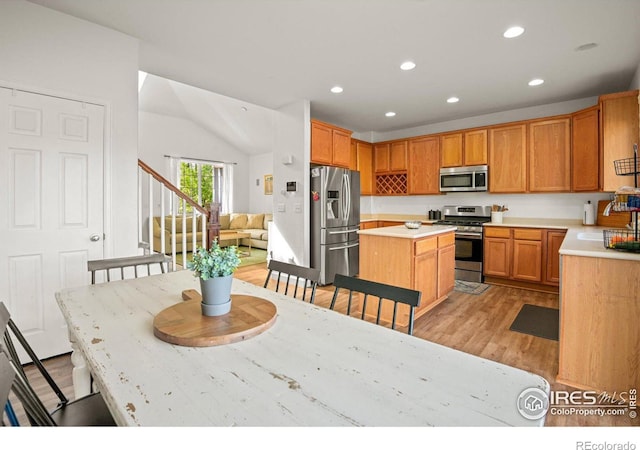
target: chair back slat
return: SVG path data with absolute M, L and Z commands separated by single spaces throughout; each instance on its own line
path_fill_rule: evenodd
M 119 269 L 121 279 L 126 279 L 126 274 L 125 269 L 132 267 L 135 279 L 140 277 L 139 266 L 146 266 L 147 275 L 150 276 L 152 267 L 157 265 L 162 273 L 165 273 L 165 264 L 167 272 L 172 270 L 172 261 L 170 257 L 156 252 L 155 254 L 116 258 L 93 260 L 88 261 L 87 266 L 89 272 L 91 272 L 91 284 L 96 284 L 96 273 L 100 271 L 105 272 L 107 282 L 111 282 L 111 270 L 115 269 Z M 145 273 L 143 268 L 142 273 Z
M 309 303 L 314 303 L 316 290 L 320 275 L 320 270 L 296 265 L 275 260 L 270 260 L 268 266 L 268 272 L 263 287 L 267 288 L 273 273 L 277 273 L 275 291 L 279 293 L 280 275 L 286 275 L 286 283 L 284 295 L 288 295 L 292 277 L 295 277 L 295 284 L 292 289 L 293 293 L 293 298 L 298 298 L 299 286 L 301 291 L 302 296 L 301 300 L 306 301 L 307 295 L 307 291 L 310 290 L 309 299 Z M 302 285 L 298 286 L 300 281 L 302 281 Z
M 345 289 L 349 292 L 347 310 L 347 315 L 350 315 L 352 299 L 352 294 L 355 292 L 363 294 L 361 319 L 365 319 L 368 295 L 378 298 L 376 317 L 376 324 L 380 324 L 383 300 L 388 300 L 393 302 L 393 310 L 391 324 L 391 328 L 395 330 L 396 324 L 398 303 L 409 305 L 409 315 L 408 334 L 413 334 L 413 325 L 415 314 L 415 308 L 420 305 L 421 293 L 420 291 L 404 288 L 387 284 L 351 277 L 336 273 L 333 284 L 335 288 L 330 307 L 333 311 L 335 309 L 340 289 Z

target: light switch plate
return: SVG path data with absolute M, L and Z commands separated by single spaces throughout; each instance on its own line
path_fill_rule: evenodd
M 277 211 L 280 212 L 285 212 L 285 204 L 283 203 L 278 203 L 277 207 Z

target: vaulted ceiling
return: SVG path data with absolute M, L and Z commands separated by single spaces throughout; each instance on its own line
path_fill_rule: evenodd
M 158 91 L 178 99 L 178 103 L 146 98 L 140 108 L 174 114 L 193 114 L 195 110 L 210 111 L 230 135 L 224 139 L 242 139 L 242 114 L 248 107 L 275 109 L 295 101 L 309 99 L 313 117 L 360 132 L 383 132 L 483 114 L 627 90 L 640 64 L 640 0 L 204 0 L 30 0 L 39 4 L 122 32 L 140 39 L 140 70 L 214 93 L 204 102 L 175 91 L 175 86 L 155 84 Z M 526 28 L 520 37 L 505 40 L 502 33 L 513 24 Z M 416 62 L 416 69 L 403 72 L 398 66 L 407 59 Z M 545 79 L 542 85 L 532 87 L 527 84 L 533 78 Z M 345 91 L 333 95 L 329 89 L 339 84 Z M 446 103 L 452 95 L 461 99 L 456 103 Z M 384 117 L 388 111 L 395 111 L 395 117 Z

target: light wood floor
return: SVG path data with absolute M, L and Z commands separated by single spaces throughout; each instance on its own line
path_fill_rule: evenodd
M 415 322 L 414 335 L 439 344 L 541 375 L 550 382 L 553 391 L 573 389 L 555 382 L 558 366 L 558 342 L 510 331 L 509 327 L 524 303 L 558 308 L 558 295 L 497 286 L 492 286 L 481 295 L 466 294 L 454 291 L 449 298 Z M 546 426 L 637 426 L 639 421 L 623 417 L 585 417 L 576 415 L 560 416 L 547 415 Z M 53 371 L 54 378 L 69 397 L 73 399 L 70 356 L 63 355 L 46 361 L 46 366 Z M 239 268 L 234 275 L 238 278 L 262 286 L 266 277 L 266 263 Z M 333 286 L 320 287 L 316 295 L 316 304 L 328 308 L 333 292 Z M 56 399 L 52 394 L 45 399 L 45 404 L 55 407 Z

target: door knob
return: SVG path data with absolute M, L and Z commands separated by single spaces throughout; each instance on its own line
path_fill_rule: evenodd
M 94 234 L 90 236 L 90 241 L 95 242 L 99 241 L 100 239 L 100 235 L 98 234 Z

